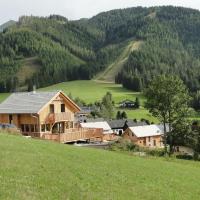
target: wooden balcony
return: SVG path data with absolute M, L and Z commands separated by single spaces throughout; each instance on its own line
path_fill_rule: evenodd
M 76 128 L 74 129 L 68 129 L 65 133 L 59 134 L 45 134 L 41 137 L 44 139 L 56 141 L 62 143 L 73 142 L 81 140 L 98 140 L 102 141 L 103 135 L 103 129 L 90 129 L 80 128 Z
M 64 112 L 62 113 L 50 113 L 47 117 L 45 121 L 47 123 L 53 123 L 65 121 L 73 121 L 73 117 L 72 113 L 68 112 Z

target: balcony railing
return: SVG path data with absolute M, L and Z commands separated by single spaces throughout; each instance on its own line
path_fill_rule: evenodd
M 45 121 L 47 123 L 52 123 L 66 121 L 71 121 L 73 120 L 73 116 L 72 113 L 68 112 L 65 112 L 61 113 L 50 113 L 47 117 Z
M 76 128 L 74 129 L 69 129 L 65 131 L 67 132 L 60 134 L 45 134 L 42 136 L 44 139 L 57 141 L 63 143 L 76 141 L 81 140 L 94 139 L 98 139 L 102 140 L 103 136 L 103 129 L 90 129 L 80 128 Z

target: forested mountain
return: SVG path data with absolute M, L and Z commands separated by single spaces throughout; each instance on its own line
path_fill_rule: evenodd
M 115 80 L 117 83 L 121 83 L 126 87 L 138 91 L 142 90 L 154 76 L 164 73 L 170 73 L 179 75 L 189 87 L 193 91 L 200 89 L 200 12 L 196 10 L 178 7 L 169 7 L 161 7 L 143 8 L 141 7 L 115 10 L 99 14 L 90 19 L 83 19 L 76 21 L 70 21 L 63 17 L 56 15 L 52 15 L 48 17 L 41 17 L 25 16 L 21 17 L 17 23 L 5 29 L 0 35 L 0 91 L 2 92 L 15 90 L 19 88 L 27 89 L 24 85 L 31 89 L 32 85 L 35 84 L 40 87 L 63 81 L 82 79 L 91 79 L 99 72 L 121 57 L 126 57 Z M 139 41 L 141 45 L 137 51 L 130 52 L 125 56 L 121 56 L 126 46 L 131 44 L 126 41 Z M 32 65 L 28 71 L 25 65 L 27 59 L 34 60 L 37 66 Z M 22 80 L 23 71 L 25 69 L 24 77 Z

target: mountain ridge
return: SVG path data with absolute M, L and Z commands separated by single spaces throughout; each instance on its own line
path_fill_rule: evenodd
M 2 75 L 0 78 L 0 92 L 6 92 L 20 89 L 21 88 L 31 89 L 33 84 L 42 87 L 61 82 L 66 81 L 82 79 L 94 79 L 99 73 L 101 74 L 110 68 L 112 69 L 108 77 L 112 77 L 112 82 L 122 83 L 124 87 L 138 91 L 142 90 L 155 75 L 166 73 L 176 74 L 181 77 L 190 89 L 192 91 L 200 90 L 200 12 L 197 10 L 179 7 L 166 6 L 162 7 L 154 7 L 148 8 L 138 7 L 123 9 L 119 9 L 101 13 L 89 19 L 70 21 L 63 16 L 55 15 L 51 15 L 47 17 L 21 16 L 18 22 L 6 28 L 4 32 L 0 34 L 1 55 L 0 64 L 0 71 Z M 22 67 L 23 61 L 36 56 L 40 64 L 41 68 L 30 76 L 24 77 L 24 82 L 18 81 L 22 78 L 15 76 Z M 123 53 L 122 44 L 134 37 L 136 41 L 143 41 L 142 47 L 137 51 L 128 51 L 125 61 L 122 64 L 120 57 Z M 127 48 L 126 44 L 123 48 Z

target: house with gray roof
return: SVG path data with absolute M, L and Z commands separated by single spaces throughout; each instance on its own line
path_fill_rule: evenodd
M 19 128 L 24 135 L 27 135 L 39 137 L 45 133 L 64 133 L 66 129 L 74 128 L 74 117 L 75 113 L 79 112 L 80 108 L 68 97 L 64 93 L 60 91 L 56 91 L 54 92 L 31 92 L 15 93 L 10 95 L 4 102 L 0 104 L 0 123 L 14 124 L 15 126 Z

